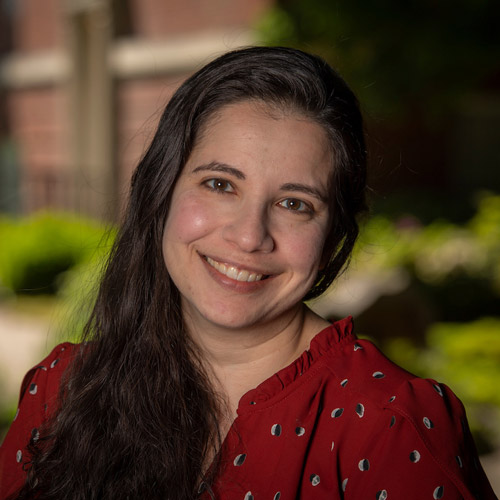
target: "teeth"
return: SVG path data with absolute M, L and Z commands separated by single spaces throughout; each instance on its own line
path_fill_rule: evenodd
M 213 267 L 221 273 L 236 281 L 249 282 L 253 282 L 258 281 L 262 279 L 263 275 L 261 274 L 252 273 L 246 270 L 241 270 L 233 266 L 227 266 L 212 259 L 206 256 L 206 261 Z
M 229 267 L 226 272 L 225 274 L 229 277 L 235 280 L 239 279 L 238 278 L 239 272 L 237 268 L 233 267 Z
M 239 281 L 248 281 L 248 279 L 251 273 L 250 273 L 247 271 L 240 271 L 236 279 Z

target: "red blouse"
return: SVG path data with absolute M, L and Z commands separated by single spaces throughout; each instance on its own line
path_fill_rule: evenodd
M 365 499 L 419 499 L 492 499 L 496 498 L 480 465 L 462 404 L 447 387 L 434 381 L 417 378 L 392 363 L 369 341 L 357 339 L 352 332 L 352 322 L 349 318 L 336 323 L 319 333 L 309 347 L 297 360 L 245 394 L 239 402 L 238 415 L 224 442 L 222 468 L 211 492 L 205 491 L 201 498 L 222 500 Z M 37 439 L 39 427 L 55 405 L 60 378 L 71 359 L 73 344 L 58 345 L 45 360 L 28 372 L 22 385 L 19 409 L 0 450 L 0 500 L 19 488 L 25 479 L 23 464 L 26 458 L 25 446 L 30 439 Z

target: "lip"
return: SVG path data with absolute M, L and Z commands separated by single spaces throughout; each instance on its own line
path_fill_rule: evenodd
M 244 293 L 252 292 L 261 288 L 267 284 L 269 280 L 273 278 L 273 276 L 254 268 L 251 268 L 226 261 L 222 261 L 207 255 L 199 254 L 201 261 L 214 280 L 222 287 L 234 291 Z M 216 269 L 207 261 L 207 257 L 219 263 L 223 263 L 224 265 L 234 267 L 240 270 L 244 270 L 250 273 L 264 275 L 259 281 L 239 281 L 229 277 Z
M 260 269 L 255 267 L 244 265 L 231 261 L 225 260 L 206 254 L 199 254 L 202 259 L 206 260 L 207 258 L 212 260 L 220 264 L 222 264 L 228 267 L 233 267 L 238 269 L 241 271 L 246 271 L 257 275 L 261 275 L 264 277 L 261 279 L 266 279 L 272 275 L 268 270 Z

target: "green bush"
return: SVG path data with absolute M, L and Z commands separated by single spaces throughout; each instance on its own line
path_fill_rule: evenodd
M 76 340 L 88 315 L 88 305 L 93 301 L 94 295 L 93 291 L 100 277 L 100 269 L 108 254 L 115 233 L 113 228 L 107 228 L 103 223 L 75 215 L 60 213 L 39 213 L 32 216 L 19 218 L 0 216 L 0 296 L 17 296 L 17 300 L 8 303 L 17 306 L 29 304 L 30 314 L 33 314 L 33 305 L 37 304 L 37 314 L 46 310 L 48 302 L 54 305 L 50 307 L 52 317 L 49 343 L 54 344 L 62 340 Z M 0 386 L 0 442 L 10 423 L 15 411 L 17 402 L 5 400 Z
M 423 360 L 423 365 L 431 372 L 444 381 L 449 381 L 464 400 L 480 404 L 492 404 L 500 408 L 500 393 L 498 386 L 500 379 L 500 318 L 483 318 L 469 323 L 435 323 L 430 329 L 427 336 L 429 348 Z
M 471 428 L 481 452 L 491 451 L 500 442 L 500 392 L 498 388 L 500 383 L 500 318 L 483 318 L 469 323 L 434 323 L 426 333 L 426 347 L 418 347 L 409 339 L 392 339 L 387 342 L 384 349 L 391 359 L 405 367 L 417 375 L 435 379 L 450 386 L 466 406 Z
M 78 342 L 90 314 L 95 301 L 101 276 L 108 257 L 108 249 L 104 249 L 97 253 L 89 260 L 85 261 L 66 272 L 63 276 L 58 296 L 61 302 L 60 316 L 56 336 L 65 341 Z
M 375 216 L 364 224 L 352 258 L 355 271 L 373 274 L 378 271 L 401 269 L 407 272 L 412 281 L 429 303 L 435 305 L 438 312 L 437 318 L 442 321 L 471 321 L 484 316 L 500 316 L 500 195 L 484 193 L 478 198 L 477 211 L 469 221 L 460 226 L 440 219 L 423 226 L 414 216 L 406 216 L 394 219 L 381 215 Z
M 39 213 L 29 218 L 0 218 L 0 287 L 5 293 L 22 294 L 55 294 L 60 286 L 63 273 L 76 266 L 89 260 L 104 247 L 108 245 L 104 237 L 108 233 L 102 223 L 74 215 L 50 213 Z

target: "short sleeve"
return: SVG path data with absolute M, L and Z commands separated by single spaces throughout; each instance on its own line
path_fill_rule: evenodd
M 26 478 L 27 466 L 29 462 L 27 447 L 30 442 L 36 442 L 39 437 L 39 430 L 55 410 L 61 377 L 68 364 L 74 345 L 67 343 L 57 345 L 46 358 L 26 373 L 21 386 L 19 404 L 12 424 L 0 448 L 0 498 L 5 498 L 21 487 Z
M 345 490 L 345 499 L 371 498 L 378 499 L 404 498 L 408 500 L 440 499 L 453 500 L 492 499 L 496 498 L 480 465 L 476 449 L 468 427 L 465 411 L 461 402 L 446 386 L 431 380 L 415 379 L 405 382 L 389 400 L 380 414 L 376 426 L 377 432 L 366 441 L 360 454 L 360 461 L 351 468 Z

